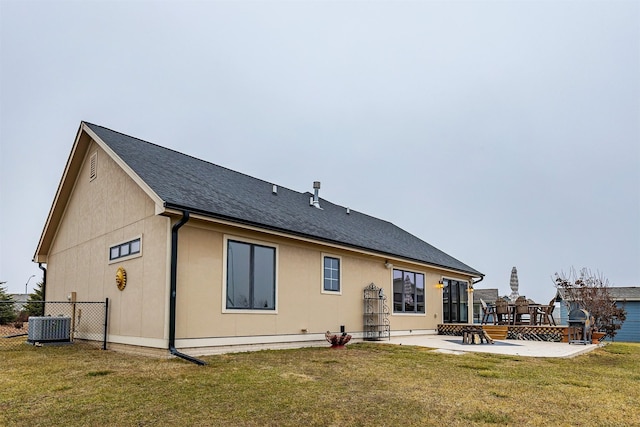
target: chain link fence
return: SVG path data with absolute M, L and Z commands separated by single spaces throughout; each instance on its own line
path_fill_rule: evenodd
M 106 349 L 106 342 L 108 314 L 108 299 L 102 302 L 38 301 L 19 302 L 9 301 L 0 301 L 0 350 L 15 349 L 26 344 L 38 346 L 45 345 L 88 345 Z

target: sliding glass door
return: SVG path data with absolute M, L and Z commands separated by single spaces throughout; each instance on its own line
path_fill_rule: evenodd
M 444 323 L 468 323 L 468 286 L 467 282 L 453 280 L 447 279 L 443 279 L 443 319 Z

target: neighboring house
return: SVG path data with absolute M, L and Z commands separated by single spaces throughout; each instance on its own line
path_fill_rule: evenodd
M 609 287 L 609 292 L 618 307 L 623 307 L 626 311 L 626 319 L 621 328 L 616 332 L 615 341 L 632 342 L 640 342 L 640 287 Z M 557 293 L 557 300 L 560 301 L 560 324 L 564 325 L 568 324 L 568 308 L 567 303 L 564 298 L 564 292 L 560 288 Z
M 21 312 L 24 307 L 27 303 L 29 299 L 29 294 L 10 294 L 14 302 L 14 310 L 17 312 Z
M 479 289 L 475 288 L 473 294 L 473 323 L 480 323 L 482 319 L 483 313 L 481 302 L 481 300 L 490 305 L 495 305 L 495 303 L 498 298 L 498 289 Z M 490 316 L 488 321 L 493 323 L 493 318 L 494 317 Z
M 297 192 L 95 125 L 82 122 L 61 180 L 33 260 L 47 266 L 47 301 L 65 300 L 69 292 L 76 292 L 78 301 L 99 301 L 109 297 L 109 326 L 107 340 L 111 349 L 168 349 L 175 355 L 201 355 L 233 350 L 291 347 L 316 344 L 324 340 L 325 331 L 339 331 L 342 327 L 357 339 L 363 336 L 363 290 L 372 282 L 387 294 L 391 334 L 432 333 L 443 320 L 443 312 L 456 313 L 459 322 L 460 305 L 443 305 L 443 291 L 463 292 L 483 274 L 386 221 L 331 203 L 315 194 Z

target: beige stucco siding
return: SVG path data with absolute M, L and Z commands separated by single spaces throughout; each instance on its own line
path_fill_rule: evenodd
M 363 328 L 363 289 L 372 282 L 383 288 L 388 298 L 387 305 L 392 313 L 392 270 L 385 267 L 385 258 L 301 241 L 271 234 L 191 220 L 179 231 L 176 339 L 313 334 L 339 330 L 343 324 L 348 332 L 360 332 Z M 235 312 L 224 308 L 225 266 L 225 238 L 244 240 L 277 248 L 277 306 L 275 311 Z M 444 272 L 426 266 L 409 263 L 396 263 L 397 267 L 425 274 L 426 314 L 402 315 L 390 314 L 391 330 L 419 330 L 434 329 L 441 320 L 442 305 L 441 290 L 436 286 Z M 342 274 L 341 295 L 322 293 L 322 254 L 340 257 Z M 448 277 L 457 276 L 447 272 Z
M 167 270 L 167 245 L 169 218 L 156 216 L 154 203 L 126 173 L 96 144 L 92 143 L 76 181 L 47 258 L 47 299 L 53 301 L 64 301 L 70 292 L 76 291 L 78 301 L 102 301 L 107 297 L 110 301 L 110 314 L 109 335 L 166 339 Z M 142 256 L 118 262 L 109 263 L 109 247 L 137 238 L 142 237 Z M 127 285 L 124 291 L 118 291 L 114 277 L 119 266 L 127 271 Z M 97 177 L 93 180 L 89 179 L 90 154 L 97 152 Z

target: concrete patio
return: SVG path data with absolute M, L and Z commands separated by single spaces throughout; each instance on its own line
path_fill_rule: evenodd
M 494 344 L 463 344 L 461 336 L 434 335 L 423 335 L 392 337 L 389 341 L 378 341 L 382 343 L 388 343 L 400 345 L 418 346 L 432 348 L 436 351 L 452 354 L 461 354 L 474 352 L 498 354 L 516 356 L 536 357 L 569 358 L 590 352 L 599 346 L 595 344 L 571 344 L 559 342 L 552 342 L 517 340 L 494 340 Z

